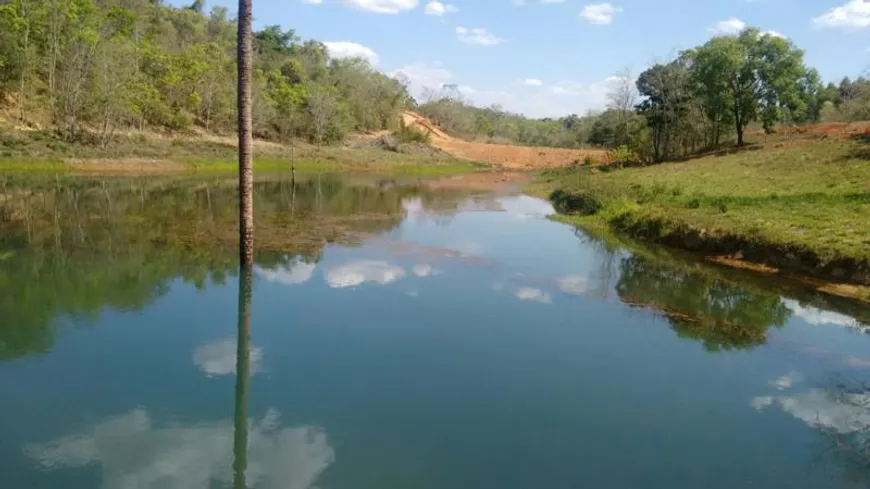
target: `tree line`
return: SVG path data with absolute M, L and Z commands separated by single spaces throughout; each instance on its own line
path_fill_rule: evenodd
M 621 148 L 636 158 L 648 161 L 659 161 L 684 156 L 730 143 L 744 144 L 746 128 L 755 123 L 768 132 L 773 132 L 777 126 L 825 121 L 870 120 L 870 81 L 862 77 L 855 80 L 845 79 L 839 84 L 823 84 L 817 71 L 804 64 L 804 52 L 787 39 L 749 27 L 737 35 L 714 37 L 704 44 L 682 52 L 672 60 L 654 64 L 635 78 L 621 72 L 610 88 L 607 109 L 601 112 L 557 118 L 529 119 L 508 112 L 497 106 L 482 108 L 472 106 L 453 85 L 428 91 L 418 109 L 446 130 L 469 138 L 536 146 Z
M 236 19 L 229 18 L 227 8 L 217 6 L 204 13 L 204 0 L 195 0 L 190 6 L 179 8 L 165 5 L 159 0 L 0 0 L 0 106 L 6 106 L 22 124 L 60 131 L 69 141 L 92 137 L 104 142 L 121 130 L 189 131 L 198 127 L 219 134 L 235 130 L 236 68 Z M 254 66 L 252 81 L 253 131 L 259 137 L 285 141 L 298 136 L 321 144 L 342 139 L 348 131 L 371 131 L 395 127 L 409 98 L 405 84 L 378 71 L 362 58 L 343 59 L 331 58 L 323 42 L 300 39 L 293 31 L 270 25 L 253 34 Z

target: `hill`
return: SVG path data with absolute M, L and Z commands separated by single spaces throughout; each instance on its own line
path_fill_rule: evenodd
M 680 162 L 611 171 L 583 168 L 575 168 L 549 172 L 543 178 L 558 209 L 580 224 L 606 227 L 642 239 L 702 252 L 720 261 L 740 260 L 835 281 L 870 285 L 870 123 L 808 125 L 772 136 L 749 135 L 758 140 L 748 146 L 709 154 Z
M 583 162 L 588 156 L 600 162 L 607 159 L 606 151 L 598 149 L 577 149 L 542 147 L 532 147 L 504 144 L 483 143 L 464 140 L 450 136 L 427 118 L 415 112 L 405 111 L 402 116 L 406 126 L 416 129 L 429 135 L 433 146 L 455 157 L 475 161 L 489 163 L 499 168 L 513 170 L 528 170 L 560 167 Z

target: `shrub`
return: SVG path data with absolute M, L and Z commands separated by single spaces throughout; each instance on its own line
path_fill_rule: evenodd
M 550 199 L 553 203 L 554 208 L 560 213 L 565 214 L 575 213 L 581 215 L 590 215 L 598 213 L 602 207 L 602 203 L 595 197 L 587 192 L 582 192 L 572 193 L 561 190 L 556 190 L 551 194 Z
M 429 133 L 412 126 L 408 126 L 403 123 L 400 124 L 399 130 L 394 132 L 393 135 L 399 142 L 406 143 L 414 143 L 431 144 L 431 137 Z
M 639 161 L 639 159 L 635 153 L 627 146 L 621 145 L 609 151 L 608 156 L 613 165 L 621 168 L 622 166 Z

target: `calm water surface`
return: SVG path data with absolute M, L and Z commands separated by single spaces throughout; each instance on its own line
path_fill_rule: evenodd
M 870 310 L 779 283 L 703 266 L 652 248 L 631 251 L 544 218 L 552 210 L 546 202 L 512 193 L 474 192 L 424 184 L 322 175 L 291 181 L 276 176 L 256 185 L 257 254 L 250 306 L 250 339 L 239 328 L 239 279 L 235 263 L 236 215 L 233 179 L 3 179 L 0 221 L 0 488 L 369 488 L 814 488 L 868 487 L 870 473 Z

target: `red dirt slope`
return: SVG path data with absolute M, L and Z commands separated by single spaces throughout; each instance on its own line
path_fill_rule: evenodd
M 459 158 L 489 163 L 501 168 L 515 170 L 529 170 L 565 166 L 578 162 L 582 162 L 586 156 L 591 156 L 599 161 L 605 161 L 607 156 L 604 150 L 577 150 L 562 148 L 532 147 L 498 144 L 492 144 L 471 142 L 451 137 L 426 118 L 416 113 L 408 111 L 402 115 L 406 126 L 414 127 L 431 135 L 431 145 Z

